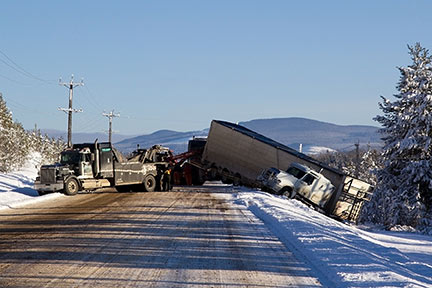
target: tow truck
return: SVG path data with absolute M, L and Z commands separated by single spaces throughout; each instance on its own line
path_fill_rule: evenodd
M 171 151 L 166 147 L 155 145 L 148 149 L 137 149 L 128 160 L 108 142 L 97 143 L 97 140 L 93 143 L 74 144 L 72 147 L 61 152 L 59 162 L 51 165 L 43 165 L 40 169 L 38 177 L 36 179 L 34 186 L 40 195 L 55 192 L 59 192 L 69 195 L 74 195 L 83 190 L 89 191 L 106 187 L 114 187 L 119 191 L 154 191 L 160 188 L 159 183 L 164 170 L 169 166 L 169 159 L 172 155 Z

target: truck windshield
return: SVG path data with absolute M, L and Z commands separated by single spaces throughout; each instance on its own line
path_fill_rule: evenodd
M 316 178 L 310 174 L 308 174 L 302 179 L 307 185 L 311 185 L 314 181 Z
M 61 153 L 61 158 L 60 163 L 65 164 L 75 164 L 79 163 L 80 158 L 80 154 L 77 152 L 65 152 Z
M 307 173 L 295 167 L 289 167 L 286 172 L 289 174 L 290 174 L 299 179 L 303 177 L 303 176 Z

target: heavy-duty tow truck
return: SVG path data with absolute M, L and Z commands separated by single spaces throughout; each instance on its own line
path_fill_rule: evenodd
M 53 192 L 61 192 L 67 195 L 74 195 L 83 190 L 89 191 L 105 187 L 114 187 L 119 191 L 146 191 L 151 192 L 159 189 L 160 179 L 164 171 L 169 165 L 169 159 L 172 155 L 171 151 L 167 148 L 162 146 L 156 145 L 148 149 L 138 149 L 134 151 L 131 157 L 127 159 L 108 142 L 99 143 L 91 143 L 76 144 L 60 153 L 60 162 L 52 165 L 43 165 L 35 182 L 35 189 L 41 195 Z

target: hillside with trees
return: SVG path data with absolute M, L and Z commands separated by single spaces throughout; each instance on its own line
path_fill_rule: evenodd
M 39 153 L 41 156 L 41 164 L 46 163 L 53 163 L 57 161 L 58 154 L 65 146 L 63 139 L 55 139 L 43 134 L 38 130 L 26 131 L 20 123 L 13 120 L 12 112 L 8 108 L 0 92 L 0 172 L 5 173 L 18 169 L 35 153 Z

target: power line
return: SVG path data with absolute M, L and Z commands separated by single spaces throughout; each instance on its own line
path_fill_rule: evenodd
M 5 79 L 11 82 L 21 85 L 27 86 L 31 86 L 31 84 L 27 84 L 19 81 L 17 81 L 6 76 L 0 74 L 0 77 Z
M 76 126 L 79 131 L 90 131 L 98 126 L 100 127 L 101 122 L 100 117 L 95 117 L 95 114 L 99 114 L 99 111 L 104 110 L 98 103 L 94 98 L 93 95 L 86 84 L 84 87 L 85 96 L 81 92 L 75 99 L 76 103 L 80 106 L 81 105 L 87 103 L 88 108 L 94 108 L 90 111 L 96 112 L 94 113 L 84 113 L 82 117 L 77 121 L 80 122 Z M 84 103 L 83 98 L 87 101 Z M 82 94 L 82 97 L 78 96 Z
M 41 111 L 32 107 L 31 107 L 24 105 L 23 104 L 8 97 L 4 97 L 8 105 L 9 106 L 14 107 L 19 110 L 24 111 L 40 114 L 47 115 L 55 115 L 54 113 L 48 112 L 44 110 L 45 111 Z
M 83 113 L 83 117 L 80 117 L 77 121 L 75 127 L 76 127 L 75 131 L 84 132 L 93 132 L 96 130 L 103 130 L 99 127 L 102 127 L 103 123 L 102 124 L 103 121 L 98 117 L 99 118 L 93 117 L 86 117 L 85 115 L 89 116 L 88 115 L 88 113 Z
M 54 81 L 50 81 L 42 79 L 34 75 L 23 68 L 11 59 L 7 54 L 0 50 L 0 54 L 2 54 L 9 62 L 13 64 L 14 65 L 12 65 L 1 59 L 0 60 L 2 62 L 9 67 L 19 73 L 27 77 L 43 82 L 50 84 L 53 84 Z
M 87 86 L 87 85 L 83 87 L 86 89 L 84 89 L 87 94 L 89 97 L 85 99 L 98 111 L 103 110 L 101 106 L 99 104 L 94 98 L 95 98 L 93 94 Z

